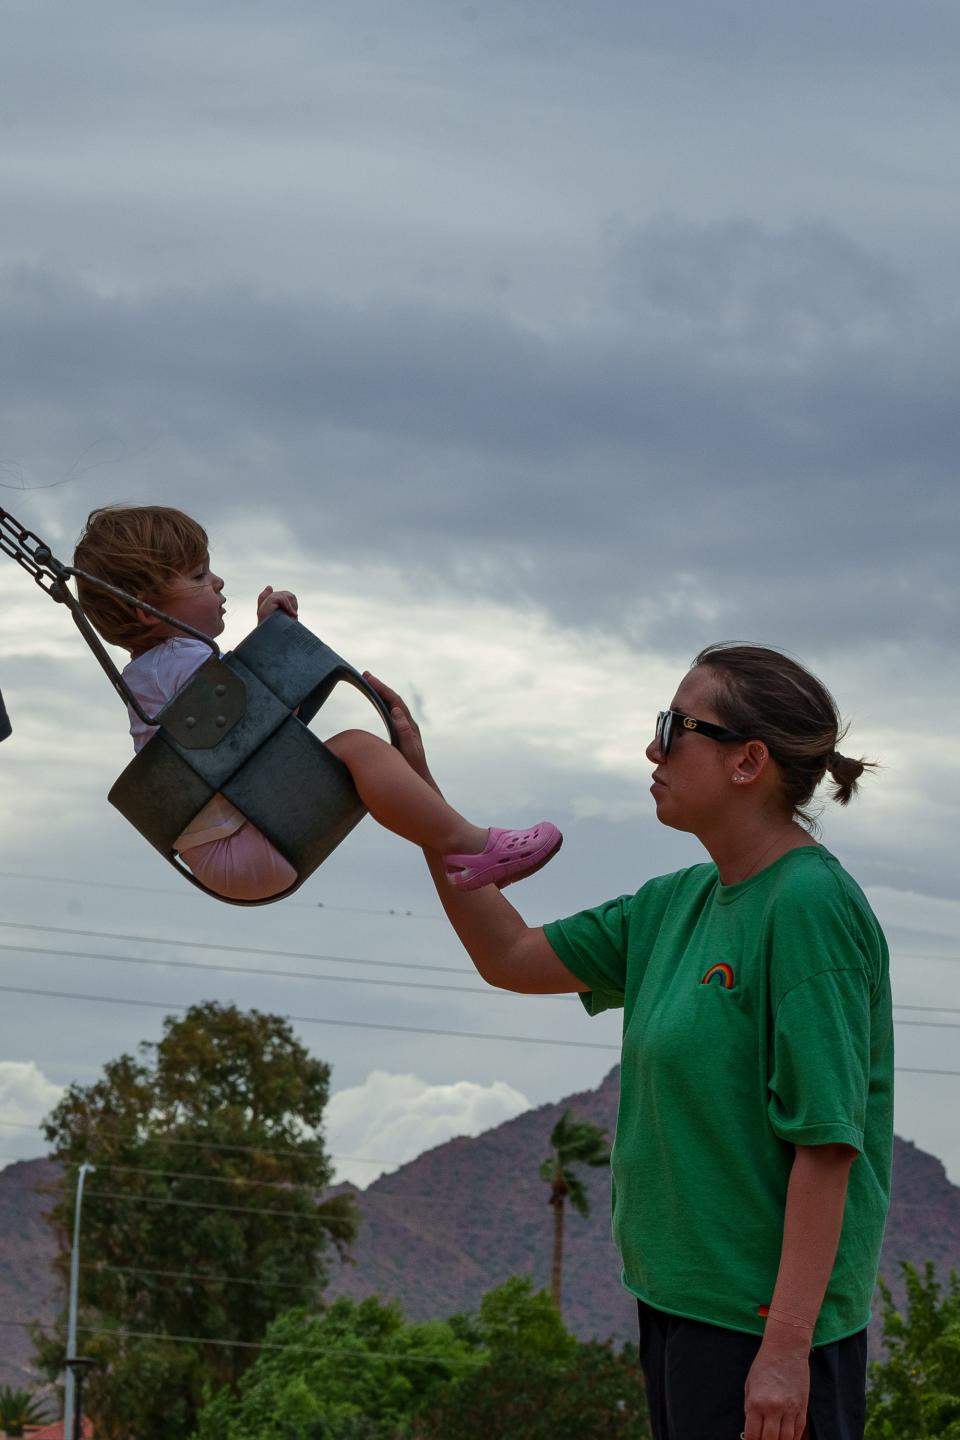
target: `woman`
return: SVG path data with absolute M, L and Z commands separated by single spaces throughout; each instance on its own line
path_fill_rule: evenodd
M 835 702 L 814 675 L 780 652 L 752 645 L 718 645 L 701 651 L 657 725 L 647 756 L 654 766 L 651 790 L 660 822 L 696 835 L 712 862 L 651 880 L 637 892 L 540 928 L 530 928 L 499 892 L 458 895 L 444 882 L 440 859 L 428 857 L 446 913 L 483 978 L 493 985 L 523 993 L 579 992 L 589 1014 L 624 1007 L 621 1100 L 613 1158 L 613 1230 L 623 1258 L 623 1282 L 638 1300 L 641 1351 L 655 1440 L 849 1440 L 863 1435 L 867 1330 L 888 1198 L 892 1140 L 892 1024 L 887 952 L 882 933 L 859 887 L 812 835 L 808 803 L 828 772 L 841 805 L 849 801 L 865 765 L 836 753 L 841 734 Z M 419 731 L 400 698 L 383 685 L 411 765 L 429 779 Z

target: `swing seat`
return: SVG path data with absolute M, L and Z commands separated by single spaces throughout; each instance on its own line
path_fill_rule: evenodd
M 240 905 L 266 904 L 294 893 L 367 813 L 347 769 L 307 727 L 338 682 L 351 683 L 372 702 L 396 742 L 387 707 L 359 673 L 298 621 L 278 610 L 226 655 L 206 661 L 157 716 L 159 729 L 122 773 L 109 792 L 108 801 L 193 885 L 219 900 L 225 900 L 194 876 L 174 850 L 174 842 L 213 795 L 220 792 L 270 841 L 296 872 L 296 880 L 287 889 L 262 901 L 226 900 Z

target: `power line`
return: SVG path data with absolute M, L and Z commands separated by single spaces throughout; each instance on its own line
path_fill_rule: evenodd
M 98 880 L 73 876 L 50 876 L 0 870 L 0 878 L 50 884 L 61 884 L 97 888 L 193 898 L 201 898 L 201 893 L 192 887 L 180 888 L 150 886 L 128 882 Z M 446 916 L 433 912 L 421 912 L 399 907 L 381 908 L 339 905 L 323 901 L 309 902 L 288 898 L 284 903 L 286 908 L 325 910 L 332 912 L 442 922 Z M 907 953 L 896 950 L 891 953 L 891 959 L 914 961 L 940 961 L 950 963 L 960 963 L 960 954 Z M 219 949 L 236 949 L 241 947 L 214 946 Z M 358 960 L 354 963 L 390 963 Z M 286 955 L 291 952 L 275 952 Z M 188 943 L 169 941 L 165 943 Z M 451 967 L 428 967 L 433 968 L 455 968 Z
M 305 1152 L 297 1149 L 255 1146 L 238 1143 L 205 1141 L 163 1136 L 150 1136 L 151 1144 L 173 1145 L 189 1148 L 238 1151 L 260 1155 L 276 1155 L 303 1158 Z M 329 1154 L 328 1159 L 380 1165 L 396 1165 L 404 1162 L 390 1161 L 350 1155 Z M 0 1118 L 0 1126 L 35 1131 L 39 1129 L 39 1125 Z M 108 1129 L 96 1126 L 96 1134 L 128 1139 L 132 1138 L 124 1130 Z M 309 1139 L 318 1137 L 304 1137 Z
M 124 1165 L 97 1161 L 95 1167 L 98 1172 L 122 1173 L 149 1176 L 154 1178 L 175 1179 L 211 1183 L 230 1184 L 253 1187 L 270 1188 L 291 1192 L 310 1190 L 316 1193 L 318 1186 L 305 1181 L 277 1181 L 225 1175 L 205 1174 L 139 1166 Z M 68 1169 L 72 1163 L 54 1155 L 44 1157 L 64 1169 Z M 305 1151 L 301 1158 L 307 1159 L 311 1158 Z M 18 1159 L 19 1157 L 3 1156 L 8 1159 Z M 316 1159 L 327 1159 L 332 1157 L 320 1156 Z
M 960 1022 L 942 1021 L 902 1020 L 895 1018 L 895 1023 L 901 1026 L 919 1028 L 947 1028 L 960 1029 Z
M 292 1023 L 329 1025 L 337 1027 L 425 1035 L 446 1038 L 460 1038 L 510 1043 L 532 1044 L 620 1052 L 621 1046 L 607 1043 L 570 1040 L 552 1037 L 538 1037 L 486 1032 L 471 1032 L 434 1027 L 419 1027 L 381 1022 L 361 1021 L 326 1017 L 287 1015 L 280 1018 Z M 27 987 L 0 985 L 0 992 L 85 1002 L 174 1011 L 186 1011 L 192 1008 L 189 1004 L 110 996 L 94 996 L 80 993 L 43 990 Z
M 64 951 L 47 948 L 0 944 L 0 952 L 13 952 L 27 956 L 47 956 L 55 958 L 88 959 L 101 962 L 187 970 L 200 970 L 243 975 L 298 979 L 319 982 L 327 981 L 340 983 L 373 985 L 380 987 L 435 991 L 492 996 L 503 996 L 495 987 L 470 985 L 456 986 L 425 982 L 390 980 L 377 977 L 349 975 L 326 975 L 313 972 L 286 971 L 267 968 L 143 957 L 111 955 L 98 952 Z M 569 1000 L 567 995 L 552 994 L 539 998 Z
M 894 1001 L 893 1004 L 895 1009 L 915 1011 L 956 1014 L 960 1014 L 960 1007 L 936 1006 L 910 1004 Z
M 47 884 L 61 884 L 78 885 L 84 888 L 97 888 L 193 898 L 200 898 L 200 893 L 192 887 L 175 888 L 149 886 L 126 882 L 98 880 L 65 876 L 49 876 L 0 871 L 0 878 L 29 881 Z M 323 901 L 309 902 L 287 899 L 284 903 L 287 908 L 309 909 L 313 911 L 320 909 L 339 913 L 362 914 L 382 917 L 438 921 L 446 919 L 443 915 L 393 907 L 384 909 L 368 907 L 331 904 Z
M 99 1262 L 81 1262 L 79 1269 L 88 1271 L 150 1276 L 161 1278 L 179 1279 L 241 1285 L 256 1288 L 304 1290 L 303 1282 L 256 1280 L 245 1277 L 228 1276 L 206 1272 L 183 1272 L 139 1267 L 117 1266 Z
M 193 888 L 156 887 L 126 882 L 85 879 L 72 876 L 48 876 L 0 870 L 0 878 L 51 884 L 60 884 L 183 897 L 201 898 L 200 892 Z M 309 902 L 287 898 L 285 907 L 384 917 L 443 922 L 446 917 L 440 913 L 415 911 L 399 907 L 381 908 L 339 905 L 323 901 Z M 364 960 L 357 957 L 333 957 L 302 955 L 298 952 L 270 951 L 251 947 L 247 953 L 274 953 L 292 958 L 342 959 L 354 963 L 374 965 L 396 965 L 400 968 L 446 970 L 456 973 L 464 973 L 457 967 L 417 965 L 395 962 Z M 897 960 L 960 963 L 960 954 L 911 953 L 894 950 L 890 958 Z M 116 936 L 122 938 L 138 939 L 145 943 L 188 944 L 193 942 L 169 940 L 155 942 L 149 937 Z M 248 947 L 203 945 L 198 942 L 195 948 L 210 948 L 235 951 L 247 951 Z M 62 933 L 95 933 L 78 930 L 69 930 Z
M 264 967 L 237 966 L 106 954 L 101 952 L 62 951 L 48 948 L 0 944 L 0 951 L 29 955 L 45 955 L 62 958 L 81 958 L 108 962 L 183 969 L 195 969 L 280 978 L 375 984 L 388 987 L 432 990 L 457 993 L 500 995 L 495 987 L 470 985 L 454 986 L 418 982 L 382 980 L 365 977 L 320 974 L 312 971 L 290 971 Z M 111 932 L 89 931 L 72 927 L 60 927 L 0 920 L 0 928 L 24 929 L 38 932 L 174 946 L 183 948 L 313 959 L 323 962 L 468 975 L 473 973 L 461 967 L 432 965 L 415 962 L 390 961 L 293 951 L 266 950 L 262 947 L 251 947 Z M 960 1015 L 960 1007 L 917 1005 L 894 1001 L 894 1009 Z M 570 995 L 553 993 L 537 996 L 541 999 L 570 1001 Z M 921 1023 L 900 1021 L 904 1025 Z
M 284 958 L 317 960 L 324 962 L 364 965 L 381 968 L 419 970 L 428 972 L 464 975 L 473 973 L 462 966 L 438 965 L 424 963 L 338 955 L 204 941 L 186 940 L 176 937 L 158 936 L 91 930 L 81 927 L 52 926 L 31 922 L 0 920 L 0 927 L 90 938 L 163 945 L 194 950 L 213 950 L 232 953 L 276 956 Z M 895 958 L 906 960 L 927 960 L 948 961 L 959 960 L 960 956 L 933 955 L 929 954 L 918 955 L 895 952 Z M 361 911 L 365 913 L 391 915 L 399 913 L 392 911 Z M 328 909 L 344 909 L 353 911 L 353 907 L 323 906 Z M 439 919 L 444 917 L 423 915 L 418 918 Z M 950 1008 L 905 1006 L 900 1008 Z M 151 893 L 175 893 L 169 891 Z M 112 882 L 98 882 L 107 885 Z
M 899 1073 L 925 1074 L 929 1075 L 952 1076 L 960 1076 L 960 1070 L 950 1070 L 928 1067 L 894 1066 L 895 1071 Z
M 277 1215 L 287 1218 L 315 1221 L 329 1225 L 352 1223 L 345 1217 L 313 1215 L 269 1208 L 226 1205 L 213 1202 L 188 1201 L 166 1196 L 152 1196 L 129 1192 L 112 1192 L 90 1189 L 85 1192 L 85 1199 L 101 1198 L 131 1203 L 146 1203 L 242 1214 Z M 444 1196 L 403 1192 L 382 1194 L 368 1191 L 349 1195 L 355 1201 L 386 1203 L 435 1203 L 446 1209 L 450 1209 L 450 1200 Z M 8 1191 L 12 1190 L 38 1195 L 72 1195 L 72 1187 L 61 1185 L 41 1188 L 39 1184 L 31 1185 L 15 1182 L 2 1187 Z M 898 1201 L 895 1208 L 920 1211 L 929 1215 L 929 1205 Z M 160 1274 L 165 1272 L 145 1270 L 134 1267 L 121 1267 L 129 1273 Z M 202 1274 L 192 1277 L 182 1272 L 181 1278 L 224 1279 L 230 1278 Z M 117 1269 L 92 1261 L 85 1269 Z M 168 1175 L 165 1171 L 143 1171 L 156 1176 Z M 288 1188 L 292 1191 L 308 1188 L 303 1185 L 292 1185 Z M 98 1165 L 95 1170 L 108 1170 L 116 1167 Z M 196 1177 L 207 1181 L 223 1177 Z
M 281 1017 L 292 1023 L 329 1025 L 345 1028 L 381 1030 L 396 1033 L 408 1033 L 447 1038 L 461 1038 L 512 1043 L 523 1043 L 620 1052 L 622 1046 L 599 1042 L 591 1042 L 551 1037 L 521 1036 L 488 1032 L 469 1032 L 436 1027 L 417 1027 L 385 1022 L 363 1022 L 340 1018 L 288 1015 Z M 93 996 L 71 992 L 49 991 L 0 984 L 0 992 L 144 1008 L 187 1011 L 191 1008 L 189 1004 L 107 996 Z M 186 962 L 170 962 L 134 959 L 127 957 L 85 957 L 74 952 L 26 951 L 20 952 L 65 955 L 71 958 L 125 959 L 130 963 L 153 965 L 171 964 L 189 968 L 227 969 L 231 967 L 190 965 Z M 925 1028 L 960 1028 L 960 1023 L 899 1020 L 898 1025 Z M 356 980 L 360 983 L 402 985 L 406 982 L 365 981 L 360 977 L 313 977 L 322 978 Z M 467 987 L 435 987 L 412 982 L 410 988 L 462 989 L 469 994 Z M 960 1071 L 942 1070 L 918 1071 L 911 1073 L 937 1073 L 945 1075 L 960 1075 Z M 0 950 L 20 948 L 0 946 Z M 913 1067 L 894 1067 L 910 1071 Z M 569 998 L 555 995 L 547 998 Z
M 193 1140 L 150 1135 L 151 1144 L 174 1145 L 191 1148 L 238 1151 L 271 1156 L 277 1155 L 304 1158 L 307 1152 L 293 1148 L 288 1149 L 254 1146 L 236 1143 Z M 400 1164 L 404 1162 L 328 1152 L 326 1158 L 338 1161 L 388 1166 Z M 0 1126 L 37 1132 L 41 1122 L 34 1124 L 0 1118 Z M 97 1126 L 95 1134 L 130 1139 L 126 1131 L 106 1129 Z M 21 1157 L 8 1156 L 7 1158 L 17 1159 Z M 318 1137 L 304 1137 L 309 1139 Z
M 112 1192 L 95 1189 L 86 1189 L 85 1198 L 98 1198 L 130 1203 L 170 1206 L 211 1211 L 277 1217 L 326 1225 L 352 1225 L 352 1218 L 343 1216 L 328 1216 L 276 1208 L 228 1205 L 208 1202 L 181 1199 L 169 1196 L 154 1196 L 129 1192 Z M 55 1194 L 72 1195 L 72 1186 L 50 1186 L 38 1193 L 51 1196 Z M 37 1193 L 36 1187 L 16 1182 L 4 1188 Z M 316 1202 L 321 1205 L 342 1197 L 332 1196 Z
M 242 1186 L 254 1186 L 292 1191 L 317 1189 L 308 1182 L 269 1181 L 237 1176 L 226 1176 L 139 1166 L 132 1166 L 96 1161 L 96 1172 L 119 1172 L 166 1179 L 179 1179 L 204 1183 L 224 1183 Z M 401 1192 L 384 1193 L 367 1190 L 357 1190 L 352 1197 L 367 1202 L 400 1201 L 449 1203 L 443 1196 Z M 218 1149 L 246 1149 L 258 1154 L 303 1155 L 296 1151 L 259 1151 L 254 1147 L 208 1146 L 207 1142 L 167 1140 L 163 1137 L 151 1137 L 151 1143 L 199 1146 Z M 35 1193 L 53 1193 L 54 1186 L 44 1191 L 40 1189 L 41 1182 L 37 1181 L 33 1186 L 14 1182 L 0 1182 L 0 1188 L 13 1189 Z M 35 1158 L 45 1160 L 65 1171 L 78 1162 L 70 1161 L 51 1155 Z M 899 1208 L 916 1209 L 929 1213 L 929 1205 L 901 1202 Z M 28 1129 L 35 1127 L 0 1119 L 0 1126 Z M 400 1165 L 408 1162 L 370 1160 L 365 1163 L 385 1165 Z M 32 1163 L 8 1153 L 0 1157 L 14 1162 Z M 57 1193 L 72 1193 L 71 1186 L 56 1186 Z M 331 1155 L 325 1158 L 359 1161 L 361 1157 L 339 1157 Z M 97 1128 L 97 1136 L 120 1133 Z M 959 1073 L 920 1070 L 914 1073 Z M 89 1195 L 99 1193 L 93 1190 L 85 1192 Z M 129 1198 L 141 1198 L 134 1195 Z
M 295 1194 L 304 1191 L 316 1197 L 325 1187 L 312 1185 L 308 1182 L 272 1182 L 225 1176 L 192 1174 L 145 1167 L 118 1166 L 97 1161 L 93 1168 L 98 1172 L 124 1171 L 159 1179 L 182 1178 L 202 1183 L 229 1183 L 267 1186 Z M 110 1192 L 87 1188 L 85 1198 L 97 1197 L 122 1201 L 177 1205 L 246 1213 L 296 1215 L 290 1211 L 181 1200 L 173 1197 L 149 1195 L 134 1191 Z M 379 1203 L 399 1203 L 436 1204 L 448 1209 L 449 1201 L 442 1195 L 404 1191 L 387 1193 L 352 1190 L 340 1193 L 351 1199 Z M 18 1181 L 0 1183 L 0 1189 L 21 1191 L 42 1196 L 73 1195 L 71 1183 L 45 1184 L 38 1179 L 32 1185 Z M 77 1162 L 67 1162 L 55 1156 L 42 1157 L 66 1172 Z M 329 1194 L 317 1203 L 341 1197 Z
M 150 1276 L 162 1278 L 209 1282 L 220 1284 L 233 1284 L 256 1288 L 275 1289 L 288 1289 L 302 1291 L 304 1287 L 302 1282 L 256 1280 L 245 1277 L 228 1276 L 204 1272 L 185 1272 L 137 1267 L 117 1266 L 99 1262 L 80 1262 L 79 1268 L 84 1271 Z
M 194 950 L 213 950 L 231 953 L 274 956 L 289 959 L 299 959 L 348 964 L 359 964 L 382 968 L 394 968 L 463 975 L 473 975 L 472 971 L 462 966 L 440 965 L 366 958 L 260 947 L 199 941 L 124 933 L 93 931 L 80 928 L 42 925 L 34 922 L 16 922 L 2 919 L 0 927 L 31 930 L 40 932 L 137 943 L 158 944 Z
M 461 1365 L 484 1365 L 487 1357 L 452 1357 L 440 1355 L 408 1354 L 368 1350 L 337 1349 L 325 1347 L 315 1348 L 302 1344 L 280 1344 L 272 1342 L 257 1342 L 207 1337 L 173 1335 L 162 1332 L 143 1332 L 105 1326 L 93 1326 L 77 1325 L 79 1333 L 117 1336 L 122 1339 L 141 1339 L 173 1343 L 202 1344 L 226 1348 L 297 1352 L 302 1355 L 345 1357 L 364 1359 L 373 1358 L 387 1360 L 394 1364 L 415 1363 L 443 1364 L 454 1367 Z M 27 1329 L 37 1329 L 56 1334 L 55 1325 L 24 1321 L 0 1320 L 0 1326 Z

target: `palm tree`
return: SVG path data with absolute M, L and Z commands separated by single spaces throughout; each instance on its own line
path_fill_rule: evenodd
M 4 1385 L 0 1389 L 0 1426 L 9 1437 L 22 1436 L 26 1425 L 41 1423 L 45 1417 L 44 1406 L 27 1390 Z
M 564 1228 L 564 1206 L 567 1198 L 581 1216 L 587 1217 L 590 1212 L 588 1197 L 582 1181 L 571 1168 L 576 1165 L 603 1166 L 609 1164 L 610 1154 L 606 1129 L 588 1122 L 574 1120 L 571 1111 L 567 1109 L 554 1127 L 550 1139 L 552 1153 L 539 1167 L 540 1178 L 551 1185 L 549 1204 L 554 1207 L 554 1225 L 551 1291 L 554 1302 L 560 1309 Z

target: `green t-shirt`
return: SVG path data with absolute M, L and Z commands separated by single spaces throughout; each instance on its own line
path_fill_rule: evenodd
M 763 1333 L 762 1311 L 771 1301 L 781 1250 L 787 1184 L 796 1145 L 844 1143 L 859 1150 L 851 1171 L 838 1253 L 813 1340 L 819 1346 L 860 1330 L 868 1323 L 888 1202 L 892 1151 L 893 1034 L 887 948 L 881 929 L 859 887 L 825 848 L 798 847 L 740 885 L 723 886 L 712 863 L 648 881 L 637 893 L 545 926 L 550 945 L 572 973 L 592 988 L 582 998 L 589 1014 L 624 1007 L 620 1106 L 612 1163 L 614 1236 L 622 1256 L 625 1287 L 655 1308 L 741 1331 Z

